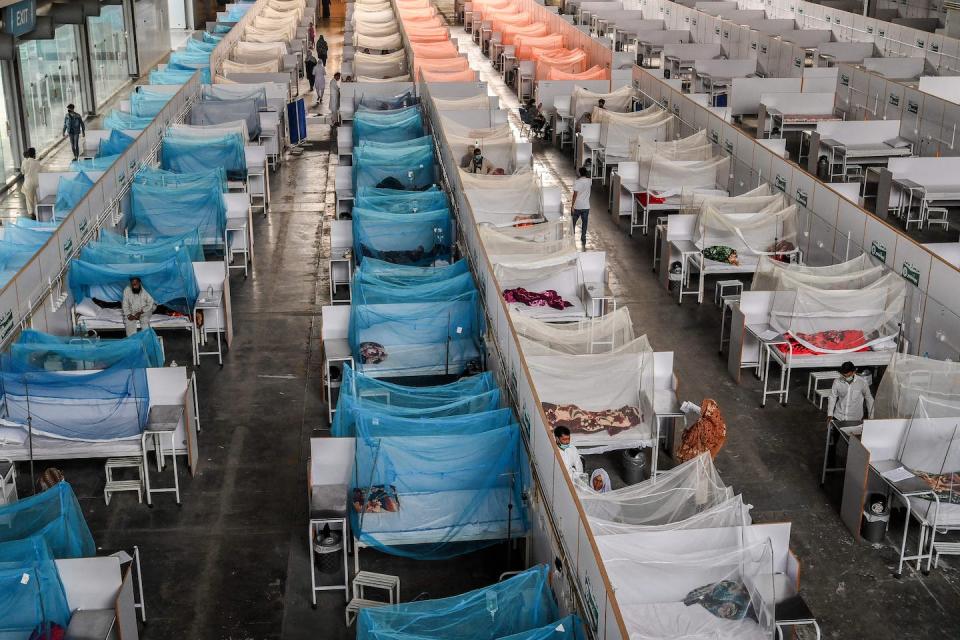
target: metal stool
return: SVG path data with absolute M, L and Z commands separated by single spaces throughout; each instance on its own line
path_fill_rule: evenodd
M 926 207 L 926 223 L 927 227 L 934 226 L 940 226 L 945 230 L 949 230 L 949 213 L 947 208 L 943 207 Z M 935 213 L 937 217 L 933 217 Z
M 104 496 L 105 504 L 109 505 L 113 493 L 124 491 L 136 491 L 138 498 L 138 502 L 142 503 L 143 481 L 143 458 L 139 456 L 129 456 L 131 457 L 108 458 L 105 464 L 105 477 Z M 112 477 L 114 469 L 136 469 L 137 476 L 135 480 L 117 480 Z
M 734 289 L 733 295 L 741 295 L 743 288 L 743 283 L 739 280 L 723 280 L 716 283 L 714 299 L 715 305 L 720 306 L 724 297 L 731 294 L 726 293 L 726 289 Z

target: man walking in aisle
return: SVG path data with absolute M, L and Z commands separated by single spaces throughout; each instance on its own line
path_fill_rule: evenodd
M 573 187 L 574 194 L 571 207 L 572 229 L 572 233 L 576 234 L 576 226 L 579 218 L 581 222 L 581 243 L 585 250 L 588 220 L 590 208 L 590 202 L 592 183 L 586 167 L 579 168 L 579 176 L 575 181 Z
M 75 105 L 68 104 L 63 126 L 63 136 L 69 135 L 74 161 L 78 160 L 80 154 L 79 139 L 81 135 L 85 136 L 85 124 L 81 115 L 75 111 Z

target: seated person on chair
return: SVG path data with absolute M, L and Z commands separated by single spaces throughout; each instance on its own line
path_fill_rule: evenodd
M 537 104 L 534 108 L 532 116 L 531 127 L 533 132 L 538 136 L 542 135 L 547 122 L 547 120 L 542 110 L 542 104 Z
M 590 112 L 587 112 L 582 115 L 578 119 L 575 124 L 574 133 L 580 133 L 582 128 L 582 124 L 590 124 L 592 121 L 592 116 Z
M 140 278 L 135 276 L 130 278 L 130 284 L 124 290 L 122 300 L 122 309 L 126 336 L 132 336 L 140 330 L 149 329 L 151 316 L 158 306 L 150 294 L 144 289 Z
M 491 174 L 495 169 L 494 165 L 482 155 L 482 150 L 477 146 L 473 151 L 473 156 L 469 164 L 465 170 L 469 173 L 487 175 Z

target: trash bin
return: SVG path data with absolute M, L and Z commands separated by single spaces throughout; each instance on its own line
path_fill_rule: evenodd
M 329 574 L 337 573 L 340 569 L 343 561 L 342 558 L 343 542 L 341 533 L 331 530 L 329 525 L 325 525 L 323 529 L 316 537 L 314 541 L 314 551 L 316 555 L 316 565 L 319 572 Z
M 646 458 L 643 449 L 628 449 L 623 451 L 622 457 L 623 473 L 624 482 L 628 485 L 636 484 L 646 479 Z
M 882 543 L 890 518 L 889 498 L 884 494 L 872 493 L 867 495 L 861 527 L 861 537 L 869 543 Z

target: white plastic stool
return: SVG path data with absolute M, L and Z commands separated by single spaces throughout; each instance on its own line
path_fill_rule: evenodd
M 104 496 L 105 504 L 109 505 L 113 493 L 124 491 L 136 491 L 138 498 L 138 502 L 142 503 L 143 482 L 142 478 L 143 466 L 143 458 L 139 456 L 108 458 L 105 464 L 105 479 Z M 113 478 L 113 470 L 122 468 L 135 469 L 137 476 L 135 480 L 117 480 Z
M 928 207 L 926 210 L 926 224 L 928 227 L 933 226 L 940 226 L 945 230 L 949 230 L 949 213 L 947 208 L 941 207 Z
M 820 403 L 814 400 L 814 394 L 819 395 L 820 387 L 820 383 L 827 380 L 832 385 L 833 381 L 840 377 L 839 371 L 833 370 L 829 371 L 814 371 L 809 374 L 808 383 L 807 396 L 809 401 Z

